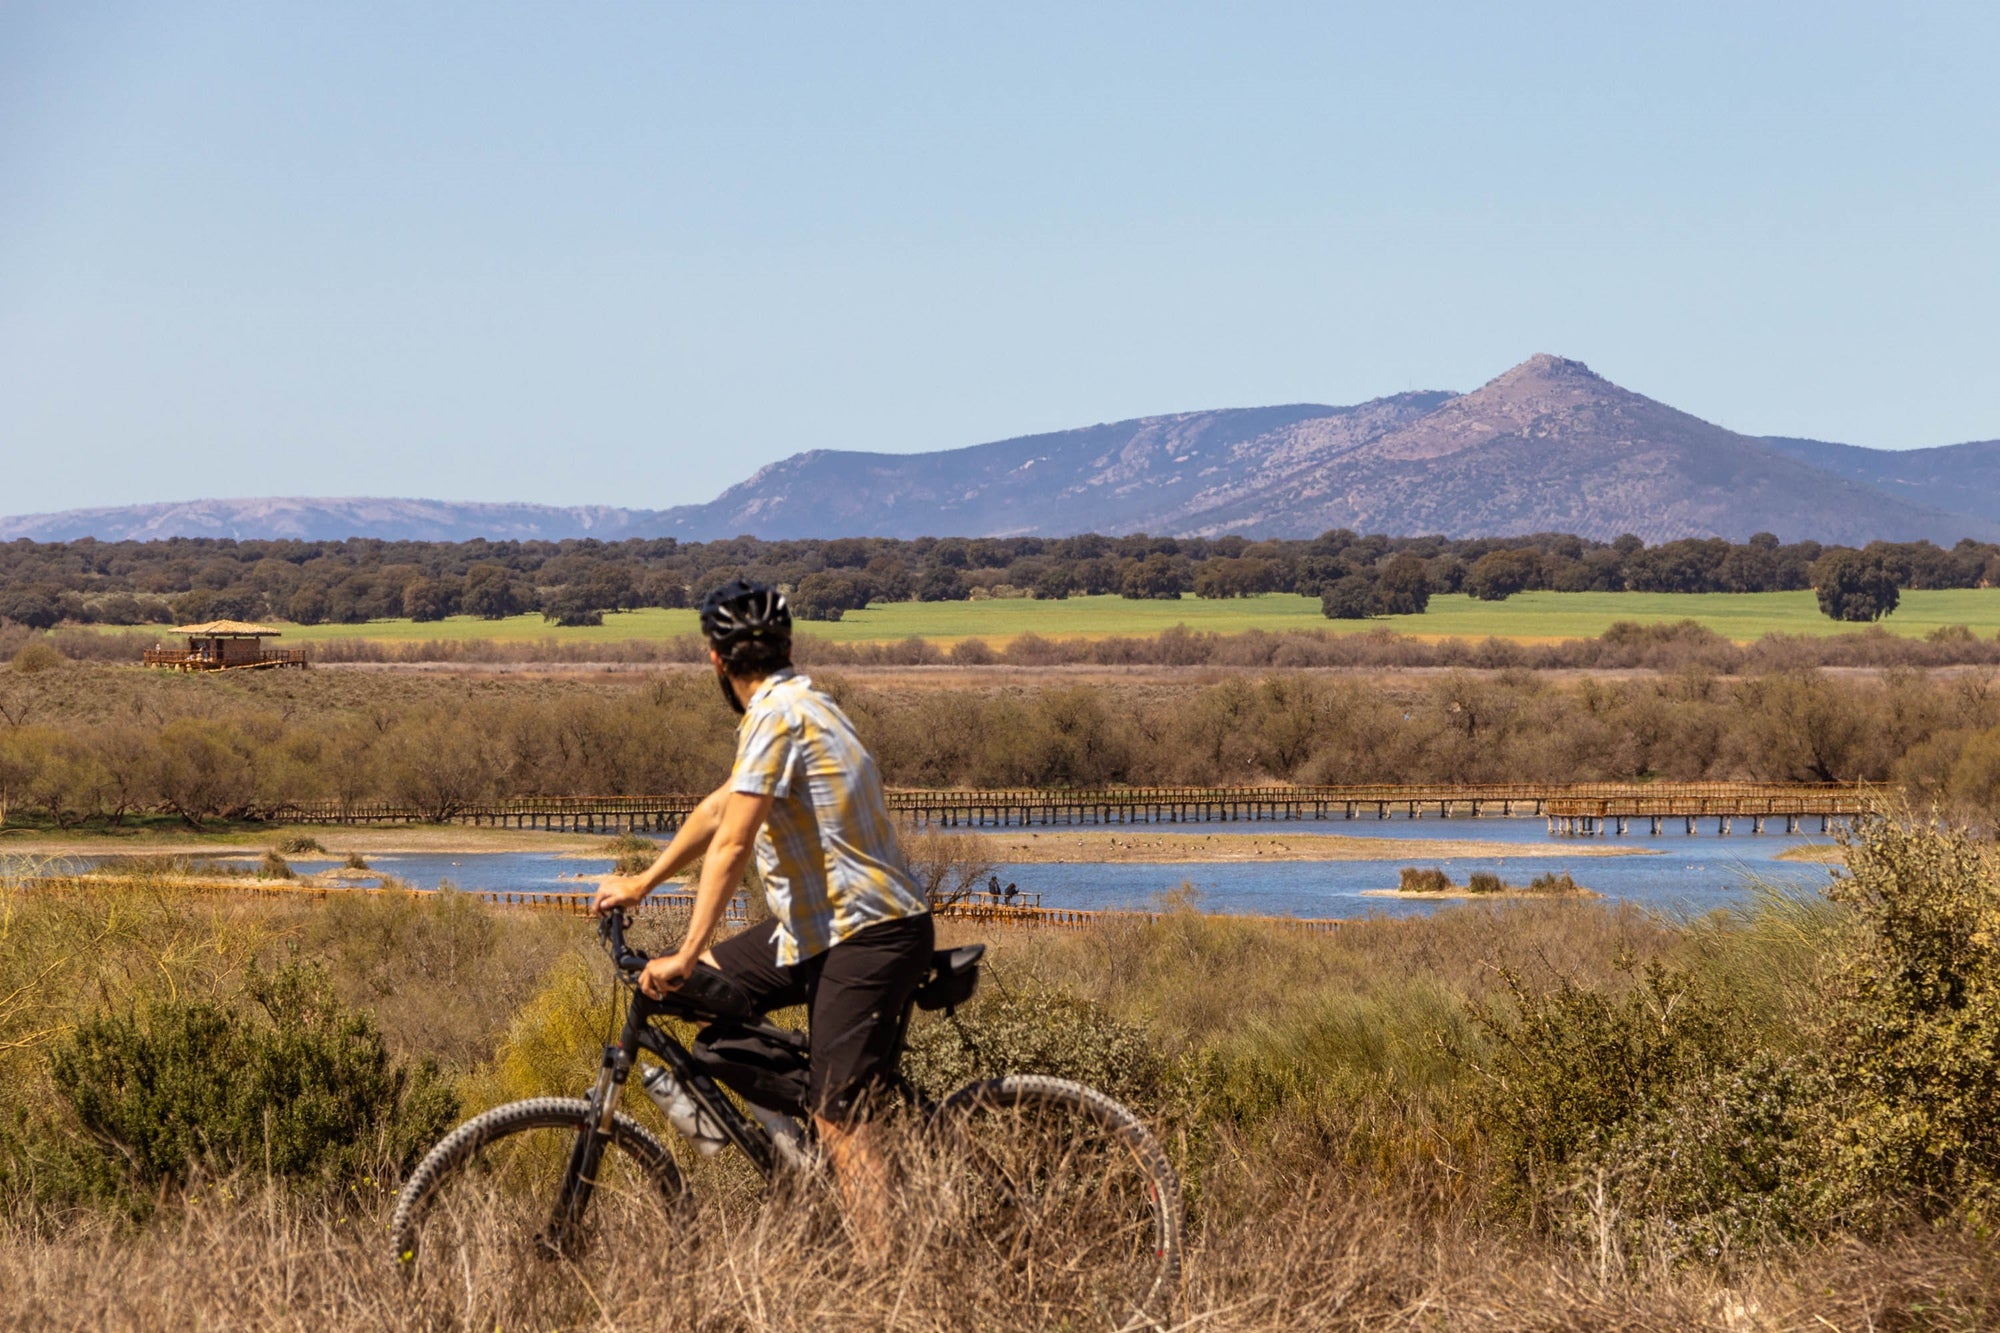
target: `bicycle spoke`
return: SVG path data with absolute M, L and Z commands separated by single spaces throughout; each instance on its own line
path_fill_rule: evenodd
M 1084 1310 L 1116 1327 L 1142 1318 L 1161 1299 L 1177 1257 L 1177 1232 L 1163 1232 L 1167 1207 L 1179 1202 L 1162 1200 L 1157 1147 L 1121 1107 L 1101 1116 L 1080 1099 L 1096 1095 L 1053 1080 L 1006 1080 L 1017 1085 L 1008 1095 L 970 1099 L 951 1114 L 939 1164 L 958 1259 L 967 1269 L 962 1278 L 1014 1309 L 1044 1312 L 1053 1320 Z
M 542 1322 L 569 1308 L 597 1279 L 614 1271 L 626 1237 L 658 1237 L 672 1220 L 679 1195 L 679 1179 L 651 1139 L 627 1121 L 620 1125 L 620 1141 L 604 1145 L 590 1179 L 568 1185 L 569 1168 L 588 1123 L 583 1102 L 549 1100 L 503 1107 L 460 1129 L 412 1174 L 412 1204 L 397 1218 L 397 1243 L 421 1304 L 452 1312 L 453 1322 L 516 1325 Z

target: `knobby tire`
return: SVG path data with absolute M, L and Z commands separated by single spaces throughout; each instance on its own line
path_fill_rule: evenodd
M 431 1149 L 410 1175 L 398 1199 L 391 1226 L 393 1252 L 405 1272 L 413 1272 L 425 1261 L 424 1228 L 441 1196 L 456 1183 L 465 1183 L 490 1148 L 538 1131 L 551 1130 L 576 1136 L 595 1121 L 589 1101 L 579 1098 L 537 1098 L 499 1106 L 461 1124 Z M 635 1169 L 647 1189 L 657 1193 L 660 1211 L 670 1212 L 685 1199 L 686 1187 L 669 1152 L 649 1130 L 621 1112 L 614 1116 L 609 1142 L 603 1144 L 595 1176 L 601 1182 L 617 1160 Z M 550 1159 L 549 1178 L 544 1181 L 551 1198 L 557 1197 L 569 1156 L 566 1151 Z M 563 1250 L 565 1258 L 580 1238 L 564 1236 L 551 1248 Z M 494 1181 L 497 1188 L 531 1186 L 534 1180 Z M 561 1139 L 553 1139 L 550 1146 L 562 1146 Z M 541 1165 L 530 1159 L 528 1170 Z

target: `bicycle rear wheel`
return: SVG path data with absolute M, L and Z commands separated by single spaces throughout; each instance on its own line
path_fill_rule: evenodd
M 967 1084 L 937 1108 L 938 1143 L 957 1263 L 964 1266 L 961 1289 L 995 1299 L 995 1310 L 1045 1326 L 1064 1324 L 1085 1313 L 1113 1328 L 1144 1328 L 1166 1317 L 1181 1262 L 1182 1220 L 1179 1180 L 1160 1145 L 1143 1123 L 1122 1105 L 1085 1085 L 1045 1076 L 1013 1076 Z
M 685 1201 L 686 1189 L 670 1154 L 647 1129 L 623 1114 L 615 1116 L 609 1141 L 587 1149 L 594 1118 L 585 1099 L 540 1098 L 500 1106 L 458 1126 L 428 1153 L 406 1181 L 391 1223 L 393 1251 L 423 1304 L 442 1303 L 477 1324 L 509 1326 L 558 1314 L 576 1283 L 564 1280 L 613 1263 L 626 1239 L 657 1243 Z M 579 1179 L 568 1168 L 593 1154 L 597 1160 Z

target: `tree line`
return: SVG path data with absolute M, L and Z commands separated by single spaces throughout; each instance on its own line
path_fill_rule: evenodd
M 1605 544 L 1566 534 L 1456 540 L 1436 536 L 1397 538 L 1335 530 L 1305 541 L 1122 536 L 765 541 L 748 537 L 704 543 L 655 540 L 530 542 L 244 541 L 202 538 L 144 542 L 14 542 L 0 545 L 0 620 L 40 629 L 67 622 L 136 625 L 231 619 L 309 624 L 539 613 L 556 625 L 599 624 L 605 611 L 688 606 L 710 588 L 739 576 L 784 586 L 804 619 L 832 619 L 874 603 L 1113 594 L 1135 599 L 1228 598 L 1282 591 L 1316 597 L 1330 618 L 1421 613 L 1434 594 L 1459 593 L 1496 601 L 1522 591 L 1759 592 L 1817 588 L 1828 615 L 1865 622 L 1892 611 L 1897 589 L 1977 587 L 2000 582 L 2000 546 L 1965 540 L 1946 550 L 1929 543 L 1876 543 L 1859 550 L 1757 534 L 1747 542 L 1686 538 L 1650 546 L 1630 534 Z
M 2000 693 L 1986 674 L 1944 678 L 1904 670 L 1848 679 L 1800 669 L 1726 678 L 1693 664 L 1673 673 L 1614 680 L 1453 671 L 1428 679 L 1276 674 L 1200 684 L 1153 681 L 1040 688 L 887 688 L 823 676 L 897 787 L 1054 787 L 1170 783 L 1187 784 L 1751 779 L 1824 782 L 1889 781 L 1984 816 L 2000 805 Z M 240 680 L 224 691 L 203 680 L 76 664 L 0 674 L 0 786 L 11 817 L 64 826 L 163 811 L 188 822 L 265 817 L 296 801 L 394 802 L 442 819 L 471 801 L 506 797 L 701 792 L 728 770 L 734 734 L 708 680 L 692 671 L 615 684 L 505 679 L 478 682 L 331 673 Z

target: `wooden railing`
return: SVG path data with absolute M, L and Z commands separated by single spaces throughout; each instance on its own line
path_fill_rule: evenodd
M 227 660 L 212 655 L 181 650 L 145 650 L 142 656 L 143 665 L 181 671 L 204 671 L 250 669 L 273 667 L 303 667 L 309 664 L 305 649 L 264 649 L 254 656 Z

